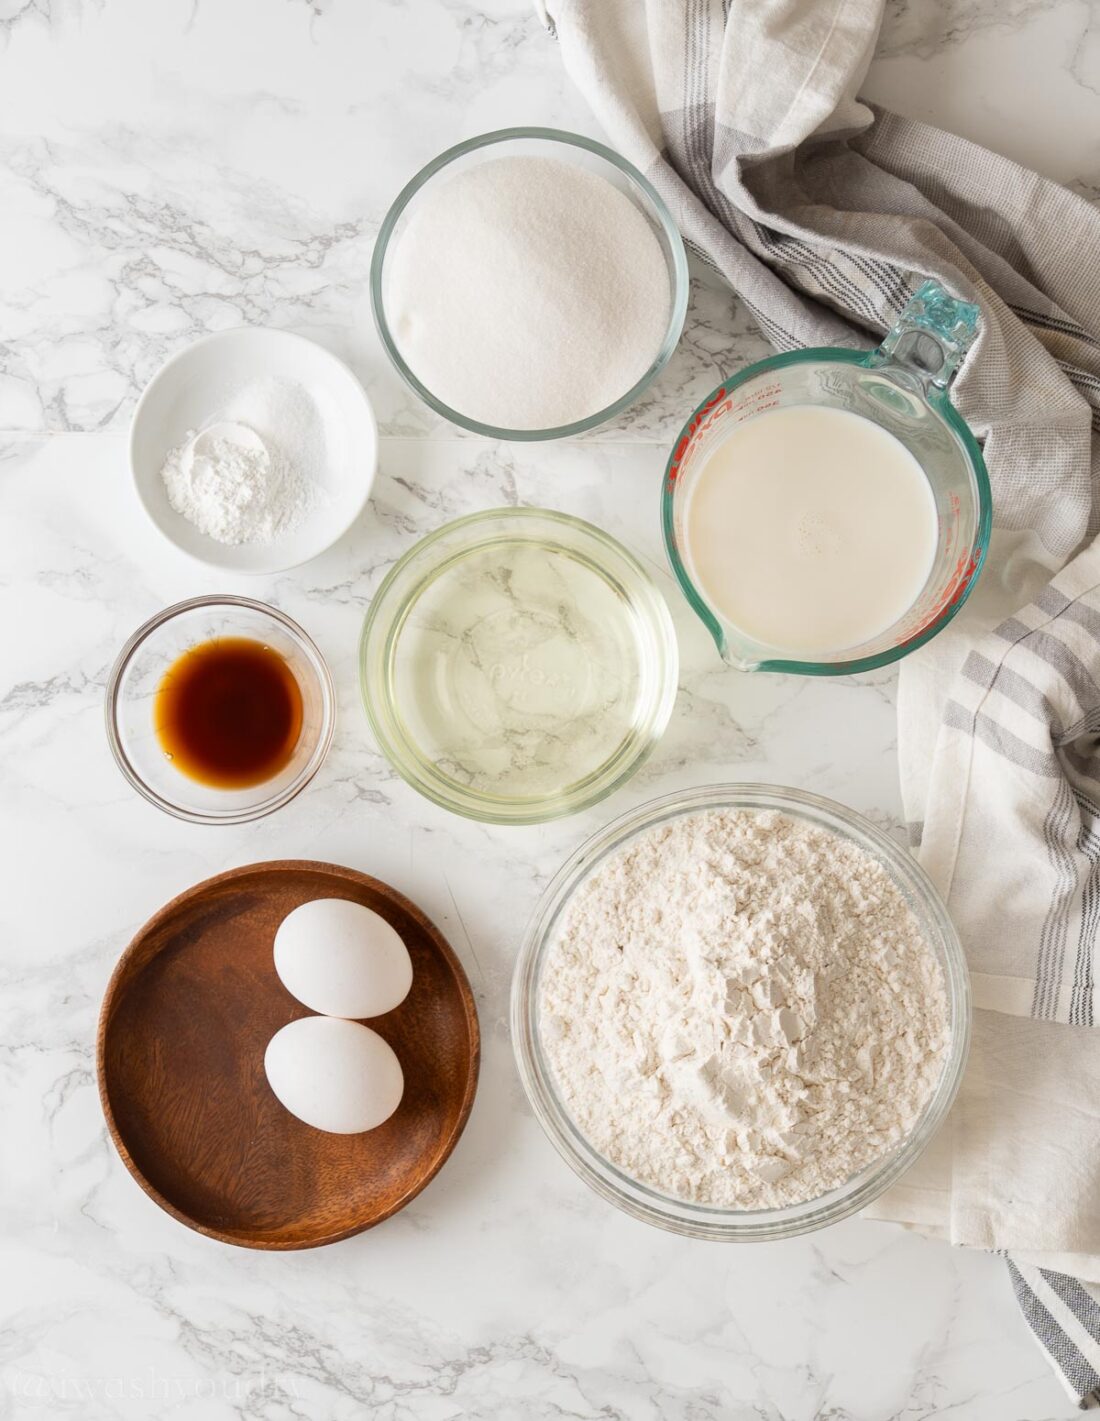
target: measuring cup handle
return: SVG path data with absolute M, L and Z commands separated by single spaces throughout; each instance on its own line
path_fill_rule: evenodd
M 944 391 L 949 386 L 977 334 L 981 312 L 978 305 L 953 298 L 936 280 L 925 280 L 902 311 L 897 322 L 873 355 L 873 363 L 899 365 L 915 375 L 926 388 L 930 385 Z

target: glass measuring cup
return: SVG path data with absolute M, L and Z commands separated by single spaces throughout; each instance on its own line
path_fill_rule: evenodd
M 847 674 L 875 668 L 899 659 L 935 636 L 959 610 L 977 579 L 985 557 L 991 526 L 991 495 L 983 457 L 972 432 L 951 403 L 947 389 L 978 330 L 979 307 L 951 297 L 936 281 L 924 281 L 880 346 L 869 352 L 830 347 L 800 350 L 757 362 L 725 381 L 698 406 L 679 434 L 666 468 L 662 497 L 662 521 L 668 561 L 689 603 L 710 632 L 724 660 L 737 669 L 819 675 Z M 826 406 L 856 413 L 877 423 L 900 440 L 922 466 L 934 497 L 939 531 L 933 565 L 920 596 L 898 621 L 868 642 L 806 659 L 793 659 L 788 651 L 754 640 L 711 605 L 691 575 L 685 535 L 686 510 L 693 485 L 711 455 L 737 424 L 781 406 Z

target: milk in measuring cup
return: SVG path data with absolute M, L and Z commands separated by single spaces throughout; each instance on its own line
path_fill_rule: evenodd
M 937 545 L 937 515 L 931 488 L 917 460 L 899 440 L 875 422 L 844 410 L 810 405 L 773 409 L 738 424 L 710 456 L 691 489 L 685 513 L 686 550 L 690 574 L 714 611 L 749 637 L 789 654 L 819 655 L 865 644 L 894 624 L 917 600 L 932 568 Z

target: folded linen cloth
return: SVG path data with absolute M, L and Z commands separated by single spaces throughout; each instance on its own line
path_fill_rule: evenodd
M 974 973 L 977 1006 L 972 1053 L 959 1103 L 947 1125 L 914 1170 L 876 1205 L 875 1213 L 961 1244 L 1005 1251 L 1023 1313 L 1070 1392 L 1083 1404 L 1100 1388 L 1100 1263 L 1100 1061 L 1095 963 L 1100 909 L 1100 547 L 1089 545 L 1100 523 L 1100 214 L 1065 189 L 966 141 L 862 103 L 856 97 L 876 42 L 883 0 L 535 0 L 570 72 L 612 140 L 661 191 L 690 246 L 729 280 L 775 347 L 877 344 L 917 285 L 929 275 L 983 308 L 982 332 L 953 390 L 957 406 L 983 440 L 994 495 L 995 529 L 987 570 L 960 618 L 902 666 L 899 700 L 899 754 L 905 810 L 922 860 L 946 897 Z

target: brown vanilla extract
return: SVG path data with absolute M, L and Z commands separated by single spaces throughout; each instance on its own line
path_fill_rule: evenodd
M 303 716 L 302 692 L 295 675 L 282 656 L 259 641 L 241 637 L 223 637 L 197 644 L 181 655 L 164 674 L 154 700 L 154 725 L 161 748 L 183 774 L 208 786 L 223 789 L 242 789 L 273 779 L 290 762 L 301 731 Z

